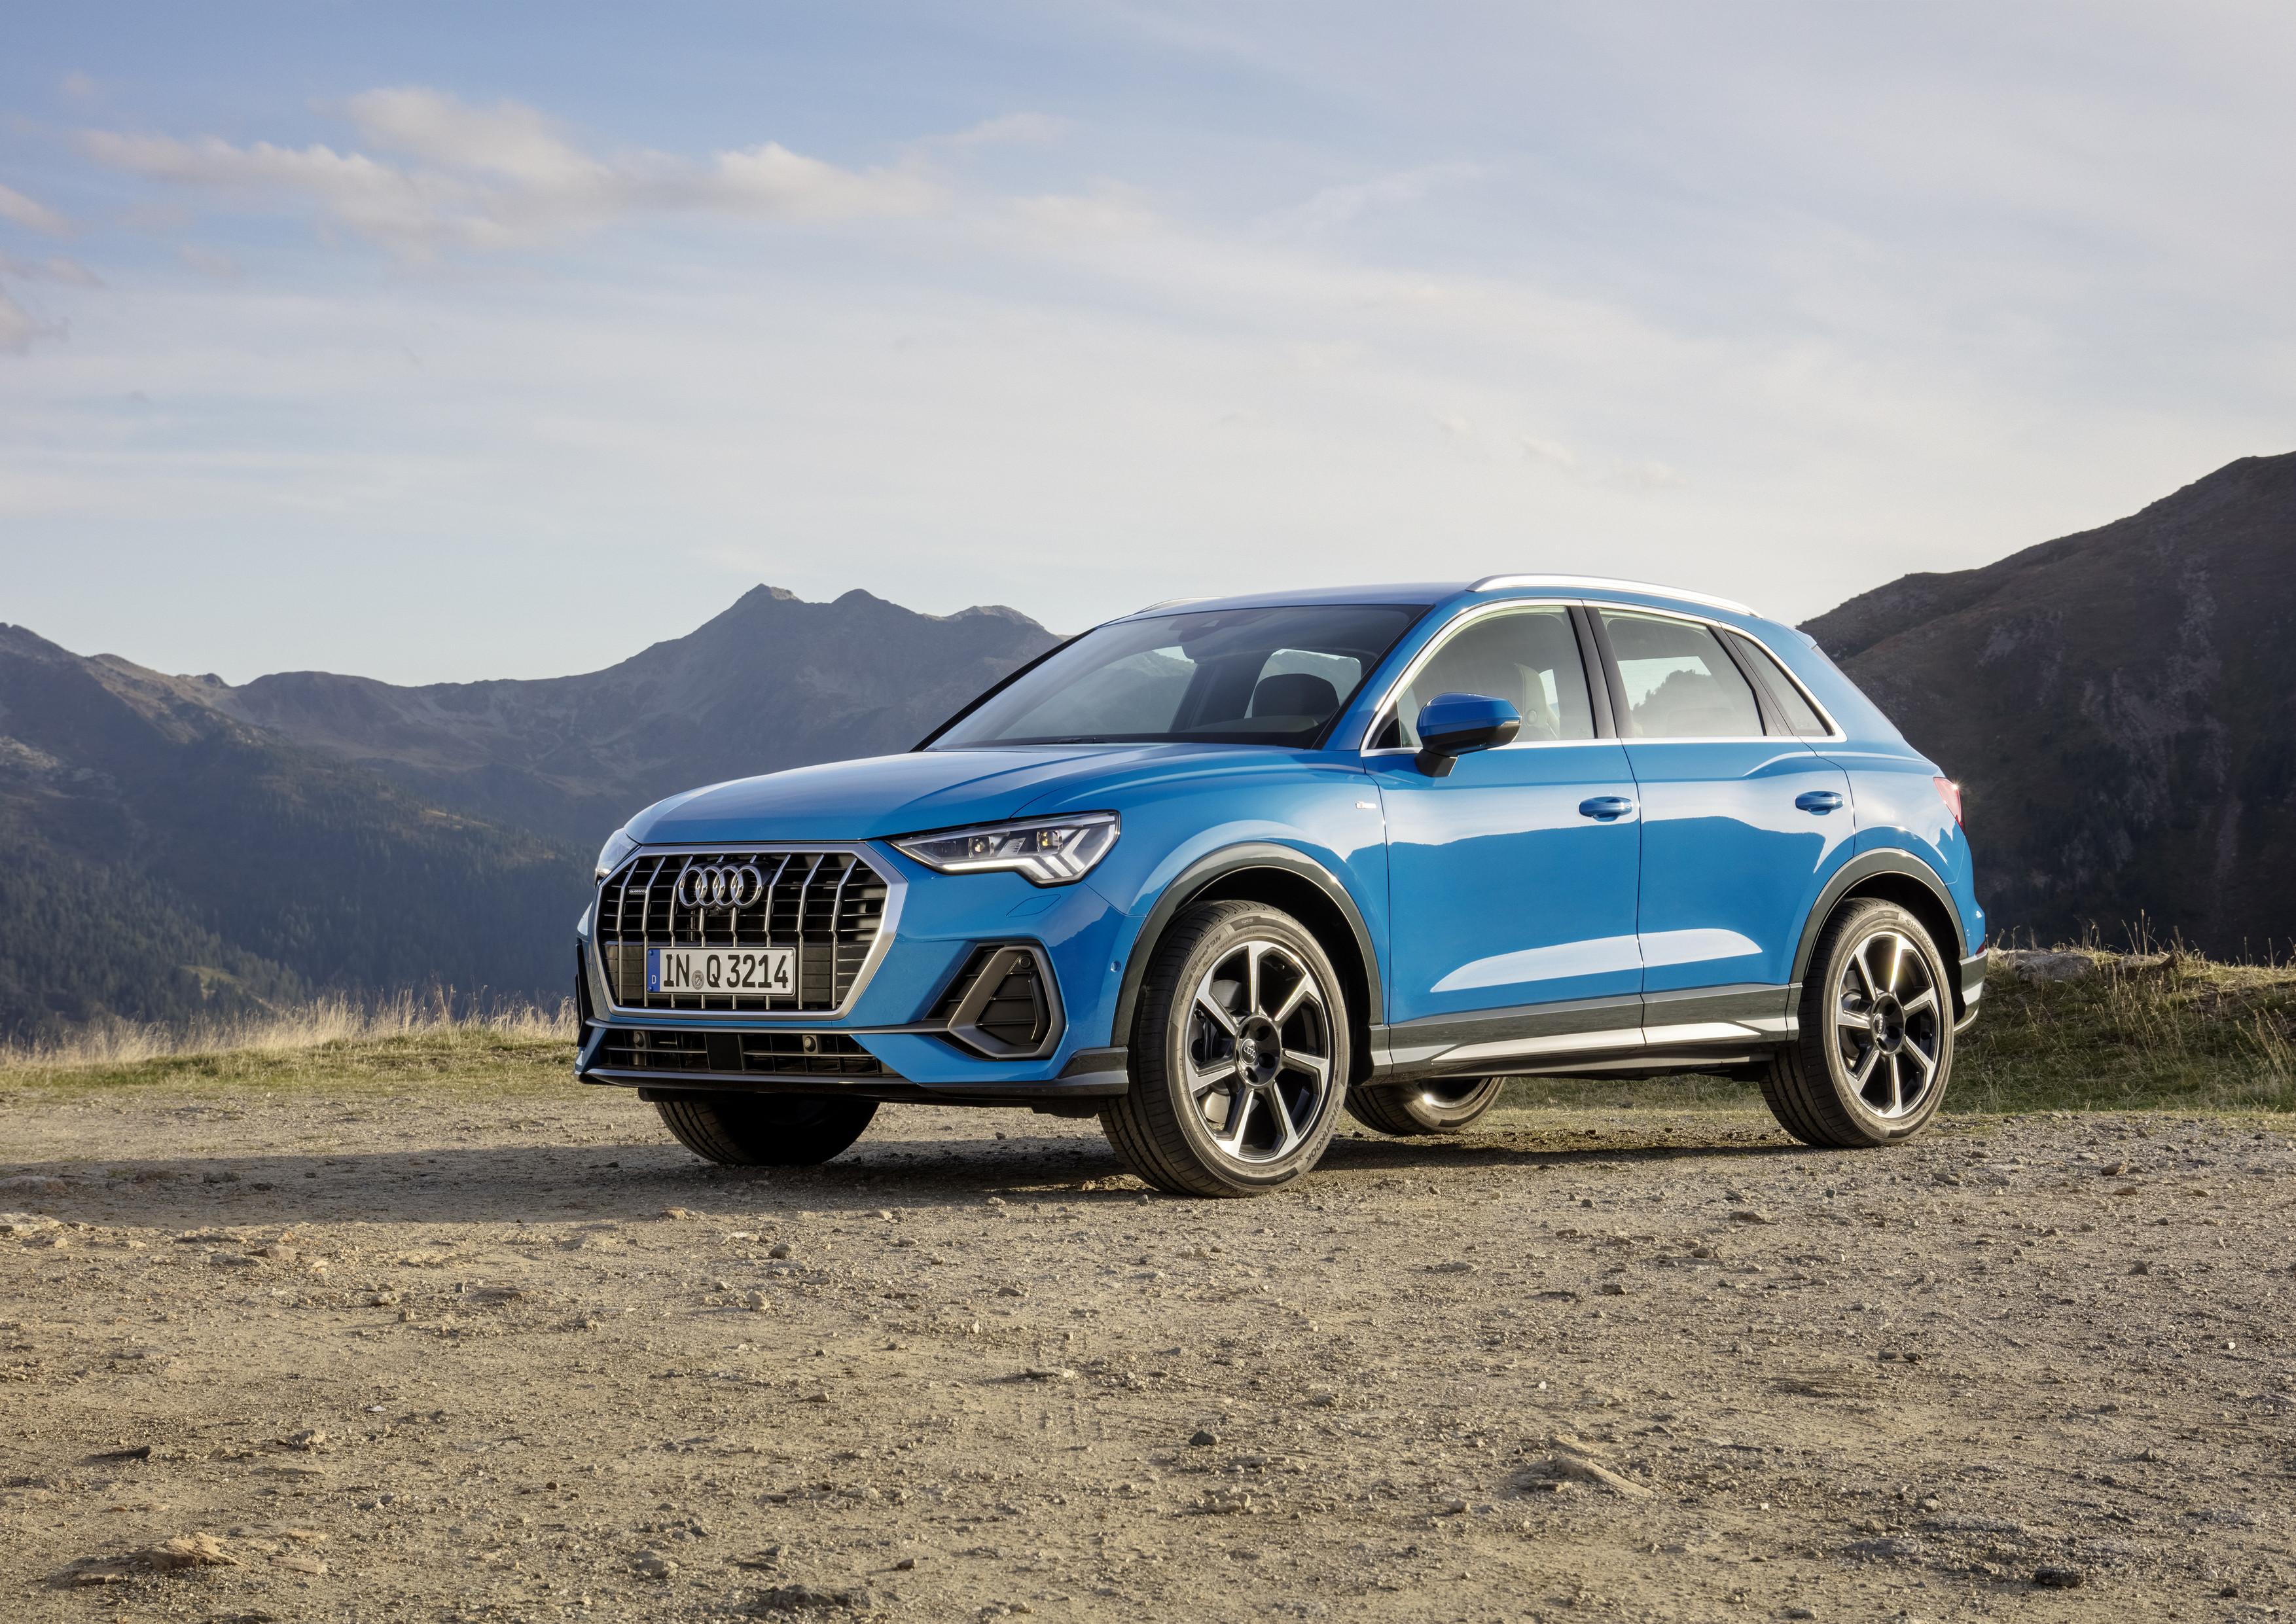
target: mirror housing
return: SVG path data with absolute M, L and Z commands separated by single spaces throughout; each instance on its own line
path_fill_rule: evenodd
M 1458 755 L 1504 745 L 1514 740 L 1521 729 L 1521 714 L 1513 704 L 1495 697 L 1456 693 L 1437 695 L 1422 709 L 1414 723 L 1421 744 L 1416 759 L 1417 766 L 1431 777 L 1447 776 Z

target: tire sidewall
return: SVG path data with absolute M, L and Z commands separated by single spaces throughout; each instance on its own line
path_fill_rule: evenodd
M 1951 992 L 1945 964 L 1926 926 L 1912 913 L 1893 904 L 1879 904 L 1847 917 L 1841 928 L 1832 933 L 1803 1017 L 1837 1102 L 1860 1134 L 1875 1145 L 1910 1139 L 1926 1127 L 1940 1108 L 1951 1083 L 1955 1041 Z M 1916 1111 L 1906 1117 L 1886 1118 L 1875 1113 L 1865 1102 L 1850 1075 L 1832 1027 L 1840 977 L 1849 956 L 1872 938 L 1886 931 L 1905 936 L 1923 956 L 1939 999 L 1939 1076 Z
M 1174 1117 L 1193 1160 L 1212 1177 L 1242 1193 L 1283 1185 L 1313 1167 L 1325 1151 L 1344 1107 L 1351 1054 L 1348 1009 L 1336 970 L 1314 936 L 1287 914 L 1256 905 L 1248 911 L 1230 914 L 1210 927 L 1183 960 L 1172 987 L 1157 986 L 1143 1011 L 1144 1023 L 1154 1022 L 1141 1037 L 1154 1044 L 1160 1075 L 1150 1083 L 1164 1090 Z M 1251 939 L 1273 942 L 1297 956 L 1318 983 L 1331 1029 L 1332 1076 L 1317 1122 L 1286 1157 L 1264 1163 L 1237 1162 L 1218 1148 L 1201 1115 L 1187 1095 L 1185 1055 L 1189 1013 L 1195 988 L 1215 963 Z

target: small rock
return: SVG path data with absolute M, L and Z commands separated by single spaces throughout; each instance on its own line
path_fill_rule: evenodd
M 2032 1577 L 2032 1583 L 2038 1587 L 2059 1589 L 2070 1589 L 2083 1587 L 2087 1579 L 2086 1571 L 2074 1567 L 2052 1565 L 2037 1568 Z
M 2096 974 L 2097 962 L 2083 953 L 2039 949 L 2011 949 L 1996 955 L 1997 964 L 2028 984 L 2077 980 Z
M 649 1549 L 639 1552 L 631 1561 L 632 1569 L 641 1577 L 659 1581 L 666 1581 L 677 1571 L 677 1563 L 655 1551 Z
M 1907 1559 L 1919 1556 L 1923 1549 L 1921 1543 L 1915 1539 L 1896 1537 L 1883 1537 L 1850 1543 L 1843 1547 L 1843 1554 L 1871 1559 Z
M 789 1259 L 792 1255 L 792 1249 L 788 1242 L 777 1243 L 768 1249 L 767 1257 L 773 1259 Z
M 693 1220 L 699 1218 L 701 1215 L 689 1209 L 680 1206 L 671 1206 L 662 1210 L 661 1218 L 675 1220 Z
M 762 1312 L 770 1310 L 772 1306 L 770 1299 L 762 1291 L 751 1290 L 741 1298 L 741 1306 L 750 1311 Z
M 1218 1441 L 1218 1436 L 1209 1429 L 1199 1429 L 1190 1438 L 1188 1441 L 1192 1447 L 1215 1447 Z
M 288 1448 L 307 1451 L 316 1449 L 329 1441 L 329 1434 L 323 1430 L 310 1429 L 295 1432 L 283 1440 Z
M 754 1613 L 846 1610 L 856 1612 L 871 1611 L 874 1602 L 866 1587 L 829 1587 L 800 1583 L 765 1590 L 757 1596 L 749 1610 Z
M 1076 1381 L 1078 1373 L 1070 1367 L 1031 1367 L 1021 1373 L 1022 1379 L 1029 1381 L 1062 1382 Z
M 1748 1224 L 1767 1225 L 1775 1221 L 1769 1215 L 1759 1210 L 1751 1208 L 1742 1208 L 1731 1210 L 1727 1216 L 1731 1221 Z

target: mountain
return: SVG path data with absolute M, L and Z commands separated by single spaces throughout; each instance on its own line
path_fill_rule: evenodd
M 257 1007 L 324 988 L 382 989 L 441 984 L 556 997 L 567 979 L 568 942 L 587 878 L 583 855 L 571 848 L 423 805 L 373 775 L 282 741 L 218 711 L 202 683 L 152 672 L 113 657 L 81 658 L 16 627 L 0 626 L 0 1038 L 37 1038 L 104 1014 L 161 1021 Z
M 168 677 L 112 656 L 80 657 L 20 627 L 0 625 L 0 1039 L 45 1035 L 105 1014 L 160 1021 L 259 1006 L 324 989 L 369 993 L 432 985 L 555 999 L 569 981 L 570 929 L 586 895 L 589 859 L 605 835 L 641 806 L 685 787 L 814 762 L 906 749 L 975 693 L 1057 640 L 1026 616 L 996 607 L 929 617 L 857 591 L 824 604 L 761 586 L 697 630 L 587 676 L 408 687 L 328 673 L 286 673 L 234 687 L 214 677 Z
M 2111 938 L 2136 921 L 2218 953 L 2260 952 L 2296 937 L 2296 453 L 2241 459 L 2115 523 L 2037 545 L 1980 570 L 1907 576 L 1849 601 L 1803 627 L 1898 724 L 1911 742 L 1963 782 L 1981 893 L 1997 927 L 2049 940 L 2095 927 Z
M 209 701 L 241 720 L 376 772 L 428 802 L 594 849 L 627 816 L 660 797 L 703 783 L 812 763 L 905 750 L 991 683 L 1058 640 L 1037 623 L 1008 608 L 972 608 L 943 618 L 915 612 L 858 590 L 823 604 L 761 585 L 689 636 L 661 643 L 603 670 L 565 677 L 400 687 L 365 678 L 308 672 L 266 677 L 236 689 L 217 687 Z

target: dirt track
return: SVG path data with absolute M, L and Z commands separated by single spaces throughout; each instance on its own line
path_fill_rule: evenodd
M 2094 1117 L 1955 1125 L 1907 1152 L 1854 1156 L 1802 1152 L 1739 1112 L 1510 1113 L 1459 1143 L 1339 1140 L 1323 1173 L 1251 1204 L 1147 1200 L 1084 1126 L 1014 1114 L 889 1109 L 846 1160 L 800 1176 L 729 1176 L 696 1164 L 633 1101 L 569 1091 L 492 1109 L 466 1094 L 228 1111 L 145 1095 L 0 1109 L 0 1210 L 20 1215 L 0 1243 L 0 1616 L 10 1620 L 711 1619 L 731 1616 L 1091 1619 L 2263 1618 L 2296 1612 L 2296 1354 L 2290 1137 L 2245 1123 Z M 203 1532 L 230 1564 L 150 1573 L 131 1554 Z

